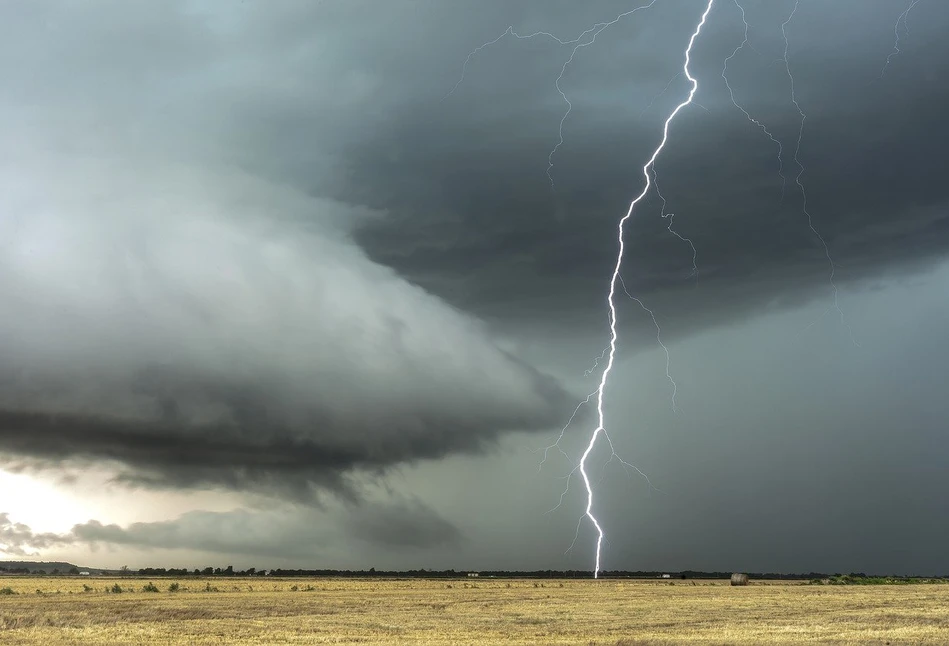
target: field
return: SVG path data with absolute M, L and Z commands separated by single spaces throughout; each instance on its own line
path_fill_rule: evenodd
M 650 644 L 904 644 L 949 643 L 949 585 L 814 586 L 796 583 L 755 582 L 747 587 L 730 587 L 727 582 L 578 580 L 377 580 L 241 578 L 181 579 L 81 577 L 9 577 L 0 577 L 0 644 L 33 645 L 148 643 L 173 644 L 421 644 L 429 645 L 496 644 L 569 644 L 627 646 Z M 122 593 L 104 592 L 116 585 L 124 589 Z M 143 591 L 150 582 L 159 591 Z

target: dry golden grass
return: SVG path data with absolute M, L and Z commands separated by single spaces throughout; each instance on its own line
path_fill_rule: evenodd
M 0 645 L 40 645 L 140 643 L 181 644 L 416 644 L 435 645 L 492 644 L 570 644 L 624 646 L 652 644 L 949 644 L 949 585 L 851 586 L 819 586 L 757 583 L 737 589 L 718 582 L 598 581 L 510 581 L 483 579 L 475 581 L 287 579 L 253 578 L 180 579 L 180 592 L 167 591 L 174 579 L 151 579 L 161 592 L 142 592 L 148 578 L 36 578 L 0 577 L 0 588 L 10 587 L 17 595 L 0 594 Z M 103 592 L 115 583 L 135 591 L 116 594 Z

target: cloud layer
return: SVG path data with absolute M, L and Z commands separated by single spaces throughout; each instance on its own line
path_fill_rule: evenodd
M 0 451 L 51 460 L 74 457 L 114 460 L 129 468 L 123 478 L 160 485 L 266 485 L 318 483 L 339 488 L 342 475 L 354 469 L 373 470 L 457 451 L 480 451 L 503 431 L 541 429 L 557 421 L 564 395 L 555 382 L 499 348 L 480 324 L 366 258 L 333 221 L 366 216 L 364 211 L 313 198 L 239 174 L 140 164 L 124 169 L 119 161 L 103 162 L 50 154 L 30 164 L 9 165 L 2 170 L 11 187 L 0 199 L 9 235 L 0 249 L 0 298 L 9 305 L 0 326 Z
M 6 513 L 0 513 L 0 553 L 28 557 L 49 549 L 71 549 L 130 548 L 138 550 L 178 550 L 209 553 L 220 556 L 257 556 L 315 564 L 350 547 L 384 551 L 387 555 L 456 546 L 464 540 L 460 530 L 418 499 L 401 497 L 385 501 L 378 501 L 326 511 L 307 506 L 299 507 L 280 506 L 267 510 L 237 509 L 225 512 L 189 511 L 171 520 L 133 523 L 126 526 L 94 520 L 74 525 L 70 531 L 62 533 L 35 532 L 27 525 L 15 521 Z

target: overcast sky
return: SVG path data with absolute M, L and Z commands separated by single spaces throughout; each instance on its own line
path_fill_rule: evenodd
M 661 140 L 663 120 L 688 94 L 683 51 L 708 0 L 563 0 L 168 2 L 40 0 L 0 3 L 0 303 L 0 556 L 67 559 L 93 566 L 592 569 L 594 540 L 579 479 L 569 478 L 596 420 L 581 406 L 558 447 L 545 451 L 597 383 L 608 332 L 606 293 L 617 250 L 616 224 L 643 186 L 642 166 Z M 606 532 L 605 569 L 686 569 L 949 574 L 947 387 L 949 383 L 949 165 L 945 154 L 949 7 L 936 0 L 895 0 L 799 0 L 716 0 L 690 56 L 699 91 L 672 123 L 651 190 L 625 227 L 624 285 L 656 318 L 620 290 L 617 299 L 619 346 L 603 409 L 618 461 L 603 441 L 590 456 L 596 513 Z

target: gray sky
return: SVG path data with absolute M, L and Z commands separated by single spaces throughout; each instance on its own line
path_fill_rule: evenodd
M 593 534 L 585 523 L 569 551 L 585 501 L 576 478 L 568 479 L 595 420 L 585 406 L 544 463 L 544 449 L 595 385 L 602 363 L 588 375 L 607 340 L 606 289 L 616 251 L 616 223 L 642 188 L 642 166 L 661 138 L 662 121 L 689 90 L 682 71 L 684 49 L 705 0 L 658 0 L 597 33 L 596 42 L 579 48 L 509 33 L 469 58 L 474 49 L 512 28 L 524 36 L 542 30 L 569 40 L 646 2 L 62 2 L 0 4 L 0 549 L 98 566 L 591 568 Z M 672 125 L 653 191 L 638 206 L 627 227 L 623 278 L 631 294 L 654 311 L 669 364 L 651 318 L 621 292 L 618 353 L 605 401 L 606 423 L 617 454 L 649 476 L 627 469 L 601 444 L 592 455 L 597 514 L 607 532 L 603 568 L 949 573 L 946 469 L 949 189 L 944 183 L 949 9 L 923 0 L 897 25 L 909 3 L 898 0 L 717 1 L 691 53 L 700 89 Z M 779 147 L 732 103 L 722 65 L 737 102 L 781 143 Z M 555 79 L 573 105 L 548 168 L 566 106 Z

